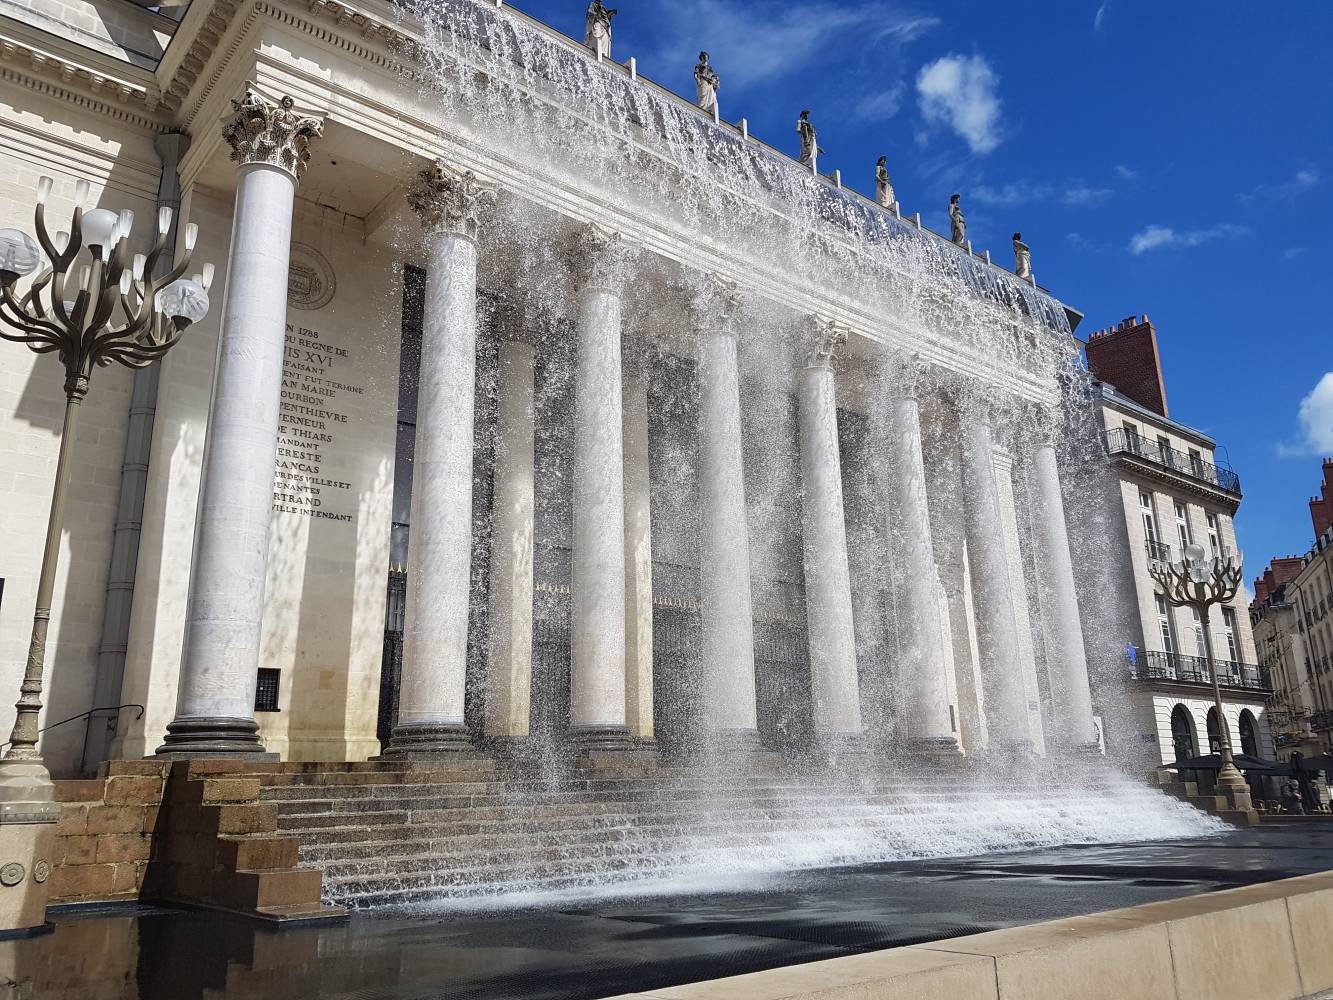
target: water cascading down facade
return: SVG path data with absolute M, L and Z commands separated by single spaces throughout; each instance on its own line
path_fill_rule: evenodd
M 1076 574 L 1090 517 L 1061 479 L 1084 454 L 1068 442 L 1064 375 L 1074 366 L 1076 314 L 1035 283 L 923 228 L 896 203 L 878 204 L 705 109 L 499 3 L 453 0 L 414 7 L 369 1 L 196 0 L 184 7 L 105 18 L 100 0 L 79 0 L 98 28 L 58 40 L 40 1 L 0 16 L 6 39 L 5 162 L 13 182 L 2 223 L 23 228 L 39 165 L 55 177 L 50 204 L 68 210 L 78 179 L 91 180 L 94 200 L 149 215 L 162 203 L 202 225 L 196 258 L 218 261 L 214 309 L 152 373 L 109 372 L 86 405 L 73 486 L 82 506 L 63 567 L 49 646 L 48 719 L 121 704 L 43 739 L 52 772 L 72 776 L 110 758 L 192 755 L 307 761 L 740 761 L 773 768 L 793 761 L 955 764 L 1093 752 L 1101 739 L 1088 664 L 1113 663 L 1123 643 L 1090 627 Z M 47 493 L 36 475 L 18 477 L 3 526 L 7 610 L 31 599 Z M 31 359 L 12 353 L 17 390 L 0 403 L 0 440 L 37 455 L 48 449 L 52 402 Z M 8 614 L 0 631 L 0 661 L 15 689 L 25 634 Z

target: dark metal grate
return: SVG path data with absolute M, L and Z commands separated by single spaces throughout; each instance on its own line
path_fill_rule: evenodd
M 258 673 L 255 707 L 255 712 L 279 712 L 279 691 L 281 670 L 273 668 L 259 668 Z

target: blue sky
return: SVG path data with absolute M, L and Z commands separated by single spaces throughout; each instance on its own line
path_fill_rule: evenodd
M 1241 476 L 1245 494 L 1238 524 L 1251 578 L 1275 555 L 1304 552 L 1313 540 L 1306 502 L 1320 479 L 1320 454 L 1333 455 L 1333 283 L 1327 246 L 1333 215 L 1333 2 L 1298 0 L 1276 5 L 1245 0 L 1021 0 L 1013 3 L 761 0 L 616 0 L 615 58 L 637 57 L 642 74 L 688 95 L 699 49 L 708 49 L 722 78 L 721 107 L 728 121 L 745 116 L 757 137 L 794 152 L 796 114 L 809 107 L 824 150 L 820 170 L 842 169 L 845 183 L 871 193 L 875 159 L 886 154 L 903 211 L 946 233 L 948 194 L 962 193 L 974 244 L 1007 261 L 1011 233 L 1020 229 L 1032 247 L 1037 280 L 1087 315 L 1081 335 L 1145 311 L 1158 327 L 1171 415 L 1212 435 Z M 582 36 L 584 0 L 518 0 L 513 5 L 572 35 Z

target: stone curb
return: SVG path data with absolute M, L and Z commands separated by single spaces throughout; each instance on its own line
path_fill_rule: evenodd
M 1069 1000 L 1283 1000 L 1299 1000 L 1333 990 L 1333 954 L 1326 945 L 1333 937 L 1333 871 L 1292 879 L 906 947 L 776 969 L 734 977 L 619 996 L 611 1000 L 953 1000 Z

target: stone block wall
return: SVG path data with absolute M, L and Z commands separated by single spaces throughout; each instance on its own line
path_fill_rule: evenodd
M 53 862 L 51 904 L 136 899 L 187 903 L 280 920 L 301 919 L 329 914 L 321 904 L 322 872 L 297 868 L 298 840 L 277 832 L 277 806 L 259 801 L 261 780 L 238 761 L 116 761 L 105 764 L 98 779 L 55 782 L 62 807 Z

